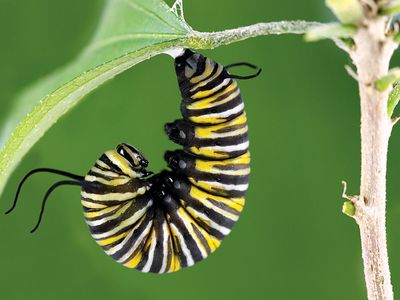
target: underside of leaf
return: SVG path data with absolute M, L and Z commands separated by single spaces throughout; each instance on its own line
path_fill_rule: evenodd
M 161 0 L 108 0 L 97 30 L 89 44 L 74 61 L 28 88 L 15 100 L 13 110 L 3 122 L 0 132 L 0 195 L 9 177 L 23 157 L 30 149 L 60 117 L 70 110 L 86 95 L 108 80 L 140 62 L 162 53 L 178 48 L 210 49 L 226 44 L 261 35 L 290 33 L 301 34 L 318 24 L 311 22 L 300 21 L 261 23 L 245 27 L 220 32 L 204 33 L 194 31 L 184 20 L 181 0 L 177 0 L 172 8 L 168 6 Z

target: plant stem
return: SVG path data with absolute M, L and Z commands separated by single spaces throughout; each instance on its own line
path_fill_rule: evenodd
M 322 24 L 317 22 L 297 21 L 279 21 L 281 22 L 258 23 L 253 25 L 232 29 L 216 32 L 199 32 L 195 31 L 191 34 L 190 39 L 189 46 L 193 48 L 202 49 L 210 49 L 240 41 L 250 38 L 265 35 L 295 34 L 303 34 L 313 28 Z
M 361 102 L 361 179 L 360 194 L 355 201 L 356 212 L 354 217 L 359 225 L 364 266 L 364 271 L 369 300 L 392 300 L 393 296 L 387 252 L 385 219 L 386 211 L 386 172 L 388 143 L 392 127 L 392 122 L 387 112 L 387 105 L 390 89 L 386 91 L 378 91 L 374 85 L 377 80 L 388 73 L 390 60 L 395 49 L 395 44 L 385 34 L 387 19 L 382 17 L 367 19 L 364 25 L 360 27 L 354 37 L 356 48 L 350 54 L 358 71 L 359 87 Z

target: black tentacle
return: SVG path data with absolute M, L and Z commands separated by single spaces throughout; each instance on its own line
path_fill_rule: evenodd
M 42 172 L 52 173 L 55 174 L 71 178 L 81 182 L 85 179 L 83 178 L 85 177 L 74 174 L 60 170 L 48 168 L 40 168 L 32 170 L 30 172 L 25 175 L 19 184 L 16 193 L 13 203 L 13 204 L 9 210 L 7 210 L 5 214 L 8 214 L 14 210 L 16 206 L 18 199 L 19 195 L 23 185 L 28 178 L 34 174 Z
M 227 77 L 234 79 L 238 79 L 245 80 L 254 78 L 259 76 L 262 71 L 262 69 L 250 63 L 244 62 L 238 62 L 240 63 L 235 63 L 225 66 L 225 69 L 229 70 L 229 69 L 233 67 L 244 66 L 254 69 L 258 69 L 258 71 L 254 74 L 246 76 L 235 75 L 233 74 L 228 74 Z
M 35 226 L 30 232 L 33 233 L 37 230 L 41 222 L 44 213 L 46 202 L 47 204 L 47 200 L 51 193 L 58 187 L 66 185 L 71 185 L 71 186 L 75 185 L 78 186 L 82 186 L 82 183 L 78 181 L 64 180 L 65 181 L 60 181 L 54 184 L 50 187 L 46 193 L 42 202 L 41 209 L 38 220 Z

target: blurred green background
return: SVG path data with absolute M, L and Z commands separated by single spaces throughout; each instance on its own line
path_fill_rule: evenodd
M 351 219 L 341 214 L 341 179 L 349 182 L 349 194 L 358 192 L 360 163 L 359 136 L 359 107 L 356 83 L 346 74 L 343 67 L 350 59 L 329 41 L 307 45 L 300 36 L 271 36 L 253 39 L 203 53 L 224 64 L 246 60 L 262 67 L 264 71 L 258 79 L 240 82 L 249 120 L 252 160 L 251 186 L 247 194 L 247 204 L 239 222 L 217 252 L 194 267 L 169 275 L 144 274 L 124 268 L 105 255 L 90 237 L 83 218 L 79 198 L 79 191 L 75 188 L 60 188 L 50 200 L 42 226 L 36 234 L 30 236 L 29 231 L 36 221 L 44 191 L 59 177 L 39 174 L 26 185 L 18 209 L 10 216 L 0 216 L 1 235 L 0 270 L 0 299 L 177 299 L 366 299 L 365 293 L 358 228 Z M 102 152 L 121 142 L 128 142 L 139 147 L 151 162 L 150 168 L 156 172 L 166 166 L 162 158 L 165 150 L 178 147 L 167 140 L 162 129 L 164 123 L 179 117 L 179 94 L 171 58 L 164 55 L 142 63 L 99 88 L 56 124 L 23 160 L 9 182 L 0 202 L 0 211 L 5 211 L 11 203 L 17 183 L 26 172 L 33 168 L 47 166 L 84 174 Z M 13 97 L 26 85 L 45 75 L 74 57 L 90 38 L 101 12 L 104 1 L 0 0 L 1 69 L 0 74 L 0 121 L 12 105 Z M 330 21 L 334 19 L 321 0 L 269 0 L 228 1 L 198 0 L 185 2 L 186 19 L 197 30 L 212 31 L 264 21 L 295 19 Z M 393 132 L 390 148 L 388 183 L 388 243 L 393 283 L 396 295 L 400 293 L 400 188 L 400 171 L 396 168 L 400 162 L 400 132 L 398 128 Z M 393 63 L 400 62 L 398 56 Z

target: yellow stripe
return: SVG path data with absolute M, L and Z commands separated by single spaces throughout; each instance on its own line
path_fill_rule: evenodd
M 190 97 L 194 100 L 201 98 L 207 97 L 215 93 L 229 85 L 231 80 L 230 78 L 226 78 L 218 85 L 211 89 L 197 92 L 197 93 Z
M 178 254 L 174 252 L 174 258 L 173 260 L 174 264 L 173 270 L 170 272 L 174 272 L 177 271 L 181 269 L 181 265 L 180 263 L 179 256 Z M 177 236 L 176 231 L 173 226 L 169 226 L 171 235 L 172 239 L 173 238 L 175 245 L 180 244 L 179 238 Z M 166 216 L 170 219 L 169 215 Z M 172 264 L 171 265 L 172 267 Z
M 249 174 L 250 172 L 250 168 L 241 169 L 235 170 L 222 170 L 217 168 L 218 165 L 228 166 L 234 164 L 223 163 L 217 164 L 213 162 L 206 161 L 196 160 L 196 164 L 195 168 L 200 172 L 215 174 L 219 174 L 237 176 L 244 176 Z
M 207 199 L 210 199 L 222 203 L 239 212 L 243 211 L 243 205 L 239 204 L 244 202 L 244 198 L 229 198 L 217 196 L 207 193 L 199 189 L 192 185 L 189 193 L 191 197 L 199 201 L 204 204 Z M 209 204 L 214 206 L 211 202 Z
M 244 112 L 243 114 L 226 123 L 210 126 L 203 127 L 199 126 L 195 126 L 195 137 L 200 139 L 211 138 L 221 137 L 232 136 L 234 135 L 243 133 L 247 131 L 247 126 L 241 129 L 238 130 L 241 132 L 231 131 L 223 133 L 217 133 L 217 131 L 234 126 L 245 124 L 247 120 L 246 118 L 246 114 Z
M 214 241 L 215 237 L 214 237 L 210 234 L 204 229 L 196 223 L 193 224 L 196 226 L 196 227 L 201 233 L 205 239 L 211 251 L 211 252 L 215 251 L 217 247 L 214 243 Z M 206 223 L 209 225 L 207 221 L 202 219 L 196 212 L 195 210 L 189 208 L 190 215 L 189 216 L 192 220 L 193 218 L 199 220 L 200 220 Z M 182 200 L 180 201 L 182 205 L 185 205 L 184 201 Z
M 141 262 L 142 257 L 142 253 L 140 250 L 133 258 L 123 265 L 129 268 L 133 268 L 137 267 L 140 262 Z
M 143 223 L 145 218 L 141 218 L 141 219 L 134 227 L 129 229 L 124 232 L 125 233 L 127 233 L 127 236 L 133 232 L 135 230 L 140 227 L 142 223 Z M 112 255 L 109 253 L 113 253 L 116 248 L 120 246 L 118 245 L 115 246 L 107 250 L 105 250 L 108 255 Z M 144 234 L 147 235 L 147 234 L 148 233 Z
M 200 82 L 196 85 L 190 90 L 192 92 L 201 87 L 206 85 L 212 81 L 220 75 L 223 70 L 223 66 L 219 64 L 218 65 L 217 70 L 215 74 L 206 80 Z M 207 78 L 209 76 L 205 76 L 202 80 Z M 211 75 L 211 74 L 212 73 L 208 74 Z
M 210 76 L 214 68 L 214 62 L 208 58 L 206 58 L 205 66 L 205 70 L 204 71 L 201 75 L 191 78 L 190 81 L 193 84 L 195 84 L 201 81 Z
M 134 178 L 138 177 L 138 175 L 131 167 L 130 163 L 124 158 L 115 150 L 108 150 L 110 151 L 106 151 L 105 154 L 112 162 L 120 168 L 122 172 L 129 176 L 129 177 Z
M 250 172 L 250 168 L 241 169 L 237 170 L 222 170 L 217 167 L 220 166 L 239 165 L 243 164 L 248 165 L 250 162 L 250 155 L 248 151 L 242 155 L 238 157 L 232 159 L 228 159 L 221 161 L 207 161 L 196 159 L 195 163 L 195 167 L 198 171 L 207 173 L 218 174 L 235 175 L 239 176 L 244 175 L 248 175 Z
M 103 209 L 94 211 L 92 212 L 84 212 L 84 217 L 87 219 L 95 218 L 108 213 L 114 210 L 116 210 L 118 209 L 120 205 L 114 205 L 116 206 L 107 207 Z
M 192 227 L 185 226 L 193 238 L 196 242 L 197 246 L 202 248 L 206 255 L 207 257 L 207 250 L 201 241 Z M 181 217 L 187 221 L 190 225 L 194 225 L 197 229 L 199 227 L 194 221 L 193 223 L 193 218 L 188 215 L 186 211 L 182 208 L 180 208 L 179 211 Z
M 216 152 L 215 150 L 209 149 L 204 147 L 204 148 L 191 147 L 190 150 L 193 154 L 200 155 L 210 158 L 216 158 L 214 159 L 221 158 L 229 158 L 229 154 L 220 152 Z
M 106 246 L 111 244 L 119 240 L 120 240 L 128 235 L 129 231 L 126 231 L 119 235 L 114 237 L 109 238 L 102 240 L 97 240 L 96 242 L 101 246 Z
M 193 116 L 189 118 L 193 123 L 201 123 L 214 124 L 218 124 L 224 122 L 225 122 L 226 118 L 214 117 L 195 116 L 194 116 Z
M 81 202 L 82 206 L 83 206 L 90 209 L 97 209 L 106 208 L 107 206 L 102 204 L 94 203 L 83 200 L 81 200 Z
M 86 175 L 85 177 L 85 181 L 92 182 L 96 181 L 97 182 L 107 185 L 112 186 L 116 186 L 125 184 L 132 180 L 130 177 L 126 176 L 121 176 L 117 178 L 110 180 L 109 180 L 99 177 L 91 175 Z
M 193 193 L 191 189 L 190 193 L 192 197 L 196 199 L 200 202 L 205 206 L 211 209 L 217 213 L 221 215 L 234 221 L 238 221 L 239 216 L 229 212 L 215 205 L 209 201 L 208 202 L 207 197 L 201 196 L 202 192 L 193 190 Z M 243 208 L 239 206 L 238 209 L 235 209 L 239 214 Z M 223 203 L 225 203 L 222 201 L 218 201 Z
M 89 193 L 83 191 L 82 190 L 81 195 L 83 198 L 87 198 L 96 201 L 125 201 L 130 200 L 134 198 L 138 195 L 141 195 L 145 193 L 147 189 L 147 187 L 143 186 L 145 187 L 140 187 L 136 192 L 116 193 L 99 194 Z
M 91 171 L 102 175 L 105 176 L 115 178 L 119 178 L 121 175 L 110 170 L 111 171 L 106 171 L 98 168 L 94 166 L 94 167 L 91 168 Z
M 234 82 L 233 83 L 220 92 L 213 96 L 205 99 L 199 100 L 187 106 L 188 109 L 193 110 L 204 109 L 214 107 L 228 102 L 236 97 L 240 94 L 240 90 L 239 89 L 230 95 L 230 96 L 226 97 L 219 101 L 215 102 L 218 98 L 223 96 L 229 93 L 235 89 L 237 88 L 237 84 L 238 83 Z

